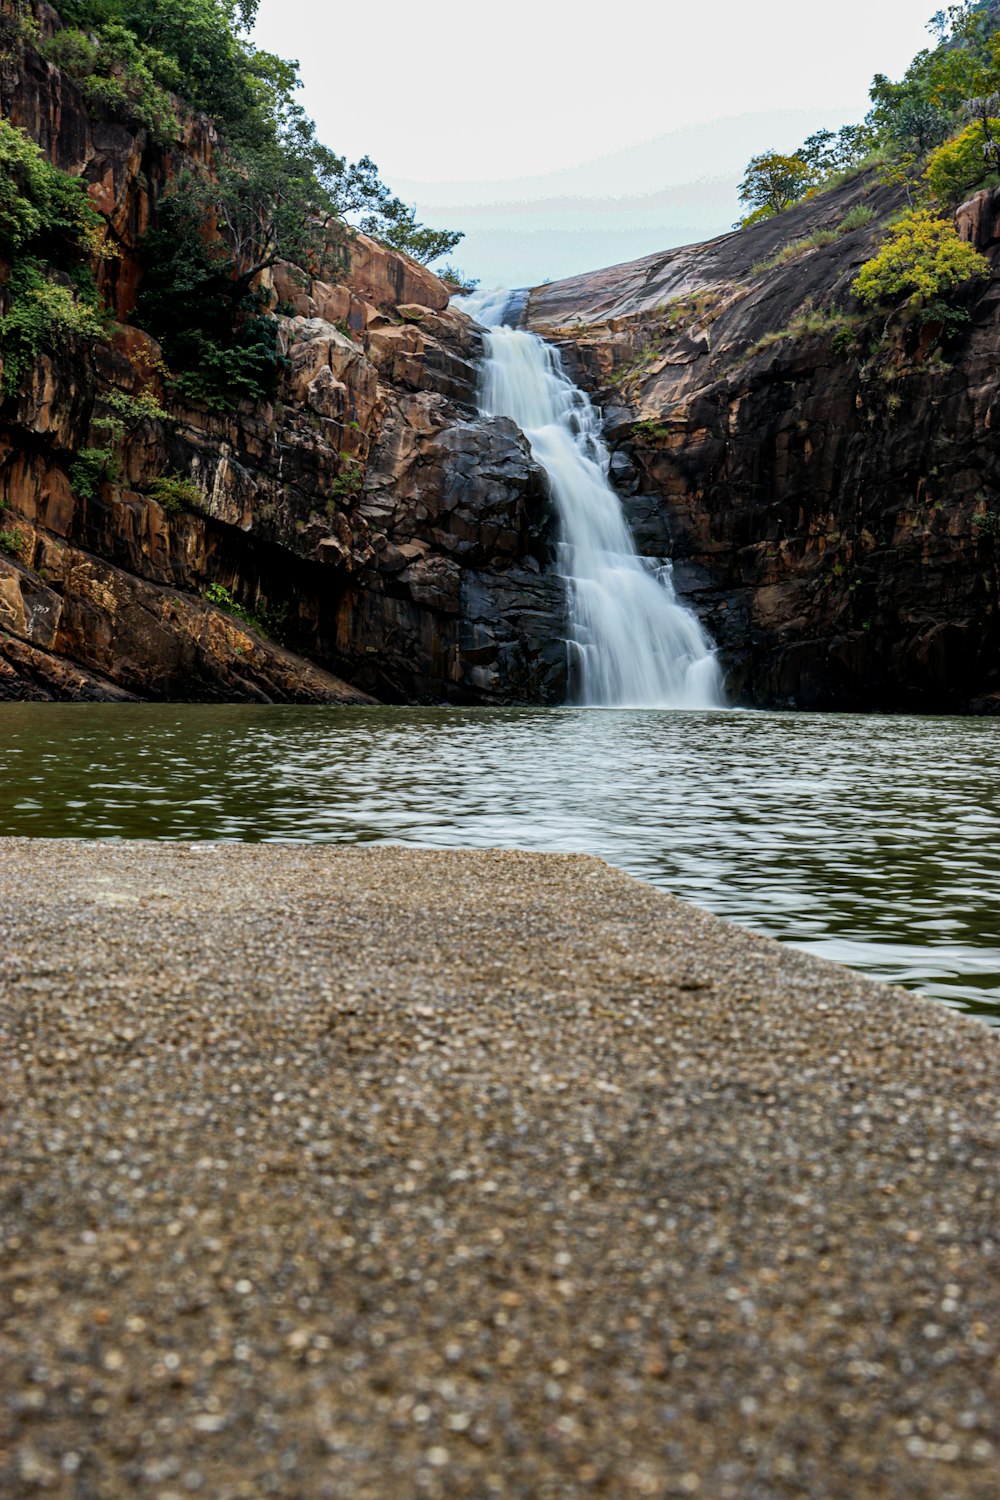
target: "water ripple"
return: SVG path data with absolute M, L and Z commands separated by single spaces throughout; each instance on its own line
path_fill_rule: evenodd
M 7 833 L 49 837 L 381 842 L 428 847 L 506 847 L 589 852 L 732 919 L 873 974 L 921 989 L 949 1003 L 1000 1021 L 1000 724 L 976 720 L 566 709 L 558 710 L 358 709 L 22 704 L 0 706 L 0 826 Z

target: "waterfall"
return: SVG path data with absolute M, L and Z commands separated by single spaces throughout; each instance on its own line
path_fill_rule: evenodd
M 559 520 L 558 564 L 567 581 L 573 677 L 577 701 L 586 705 L 683 708 L 709 708 L 723 705 L 721 675 L 711 643 L 694 614 L 676 600 L 669 561 L 640 558 L 609 477 L 609 452 L 601 436 L 601 417 L 591 401 L 564 373 L 559 352 L 536 335 L 502 325 L 512 294 L 492 290 L 463 298 L 457 304 L 484 327 L 486 355 L 481 380 L 480 411 L 485 415 L 511 417 L 524 432 L 535 460 L 545 469 Z

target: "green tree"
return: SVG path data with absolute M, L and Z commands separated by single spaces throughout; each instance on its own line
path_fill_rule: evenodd
M 376 236 L 390 246 L 425 264 L 429 264 L 454 249 L 465 236 L 459 231 L 437 230 L 422 225 L 417 221 L 415 209 L 404 204 L 400 199 L 386 196 L 376 208 L 362 219 L 360 226 L 364 232 Z
M 954 206 L 989 177 L 1000 172 L 1000 99 L 995 95 L 975 103 L 984 110 L 981 116 L 973 121 L 958 135 L 937 149 L 929 160 L 923 177 L 935 199 L 941 206 Z
M 772 151 L 752 157 L 738 191 L 739 198 L 752 212 L 747 216 L 755 221 L 779 213 L 801 198 L 813 180 L 814 168 L 797 156 L 788 156 Z

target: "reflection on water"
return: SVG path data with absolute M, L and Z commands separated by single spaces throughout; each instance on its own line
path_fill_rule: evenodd
M 718 913 L 812 951 L 1000 1020 L 1000 723 L 980 720 L 598 710 L 358 709 L 0 704 L 0 827 L 5 833 L 53 837 L 393 842 L 434 847 L 492 846 L 589 852 Z

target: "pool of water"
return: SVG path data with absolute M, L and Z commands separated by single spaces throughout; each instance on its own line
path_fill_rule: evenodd
M 381 842 L 436 847 L 503 847 L 593 853 L 688 900 L 810 951 L 911 987 L 1000 1024 L 1000 721 L 967 719 L 598 709 L 518 710 L 0 704 L 0 832 L 45 837 Z

